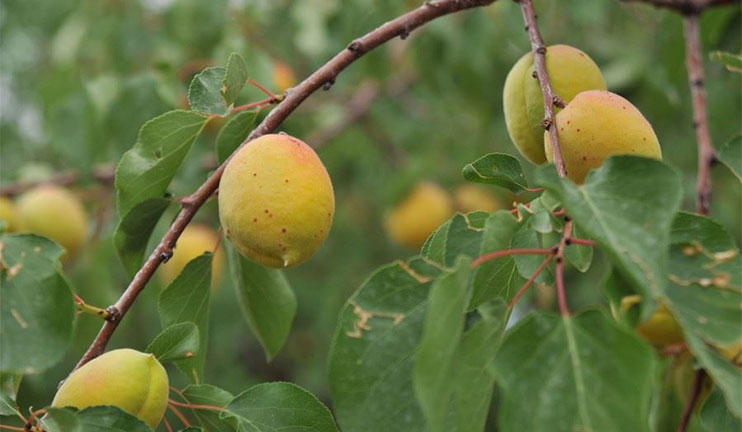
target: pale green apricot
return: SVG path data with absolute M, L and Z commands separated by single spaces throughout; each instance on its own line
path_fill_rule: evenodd
M 221 223 L 227 238 L 244 256 L 263 265 L 276 268 L 294 266 L 310 258 L 322 244 L 328 235 L 334 213 L 334 196 L 332 184 L 326 169 L 313 149 L 300 140 L 285 134 L 265 135 L 246 144 L 230 160 L 221 179 L 219 190 L 219 211 Z
M 580 185 L 590 170 L 599 167 L 606 158 L 613 155 L 627 154 L 662 159 L 660 145 L 651 125 L 636 107 L 622 97 L 607 91 L 594 90 L 580 93 L 561 111 L 556 116 L 555 126 L 557 130 L 561 152 L 567 172 L 567 177 Z M 543 135 L 546 154 L 550 163 L 553 157 L 550 137 L 546 131 Z
M 62 246 L 67 252 L 67 257 L 75 255 L 85 241 L 88 228 L 88 218 L 82 203 L 75 195 L 68 190 L 54 185 L 41 185 L 23 194 L 16 203 L 18 213 L 21 232 L 28 232 L 49 238 Z
M 450 218 L 454 211 L 453 201 L 448 192 L 436 184 L 428 181 L 424 181 L 417 184 L 408 195 L 385 215 L 385 227 L 388 235 L 395 243 L 414 249 L 419 249 L 436 229 Z
M 504 111 L 507 130 L 516 148 L 529 160 L 535 164 L 543 164 L 547 159 L 544 153 L 541 123 L 544 117 L 544 100 L 538 80 L 533 77 L 533 55 L 529 52 L 517 61 L 507 76 L 503 92 Z M 590 57 L 579 49 L 565 45 L 555 45 L 548 48 L 546 54 L 546 64 L 552 88 L 555 94 L 568 103 L 579 93 L 586 90 L 607 88 L 599 68 Z
M 52 403 L 52 407 L 74 407 L 81 409 L 92 406 L 104 405 L 115 406 L 141 419 L 155 429 L 162 419 L 168 403 L 169 383 L 166 371 L 154 356 L 131 349 L 117 349 L 104 354 L 92 360 L 71 374 L 60 387 Z

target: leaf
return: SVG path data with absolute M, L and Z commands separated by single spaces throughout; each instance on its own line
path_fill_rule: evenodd
M 477 267 L 473 275 L 472 294 L 468 310 L 472 310 L 489 300 L 500 297 L 508 301 L 514 296 L 525 281 L 516 269 L 515 262 L 512 256 L 507 256 L 484 262 Z M 483 255 L 493 251 L 511 249 L 512 239 L 521 226 L 521 222 L 517 221 L 515 217 L 506 210 L 501 210 L 492 214 L 486 222 L 479 255 Z
M 0 416 L 7 416 L 16 415 L 17 411 L 16 397 L 21 380 L 23 375 L 12 373 L 0 373 Z
M 235 397 L 226 408 L 228 410 L 221 414 L 221 418 L 228 418 L 237 428 L 238 432 L 270 432 L 280 430 L 305 430 L 315 432 L 329 432 L 338 431 L 331 413 L 313 394 L 294 384 L 283 382 L 275 382 L 256 385 Z
M 731 414 L 725 403 L 723 394 L 717 386 L 710 394 L 704 402 L 700 410 L 700 422 L 704 429 L 709 432 L 737 432 L 742 430 L 742 421 Z
M 593 258 L 593 247 L 584 245 L 570 244 L 565 249 L 565 257 L 567 261 L 579 271 L 584 273 L 589 269 Z M 575 238 L 585 238 L 580 231 L 579 227 L 573 225 L 572 237 Z
M 632 285 L 647 301 L 642 302 L 642 314 L 645 318 L 654 308 L 653 299 L 660 295 L 665 284 L 667 250 L 672 219 L 680 204 L 682 193 L 680 177 L 676 171 L 660 161 L 633 156 L 614 156 L 605 160 L 601 168 L 589 173 L 584 185 L 579 186 L 566 179 L 559 178 L 552 166 L 540 168 L 536 171 L 537 182 L 556 194 L 580 231 L 595 241 Z
M 342 430 L 346 432 L 366 432 L 371 424 L 376 430 L 392 432 L 413 432 L 425 430 L 425 420 L 415 398 L 412 381 L 414 359 L 422 333 L 423 322 L 432 278 L 422 271 L 423 260 L 411 260 L 407 262 L 399 261 L 383 266 L 375 271 L 351 297 L 341 311 L 329 356 L 328 368 L 333 407 Z
M 240 145 L 252 130 L 256 120 L 258 111 L 252 110 L 250 111 L 240 111 L 229 119 L 217 136 L 215 144 L 217 156 L 219 163 L 226 161 L 229 157 Z
M 431 235 L 423 246 L 421 252 L 422 256 L 444 267 L 454 266 L 457 256 L 464 255 L 474 258 L 478 256 L 484 223 L 489 215 L 485 212 L 473 212 L 465 215 L 458 213 L 450 220 L 443 225 Z
M 221 407 L 225 407 L 234 399 L 232 394 L 220 388 L 206 384 L 190 385 L 185 388 L 182 393 L 186 400 L 191 404 L 208 405 Z M 235 430 L 226 422 L 220 419 L 220 412 L 211 410 L 193 410 L 194 414 L 205 428 L 209 431 L 230 432 Z
M 500 407 L 499 422 L 502 431 L 530 431 L 571 432 L 579 430 L 608 432 L 649 431 L 649 410 L 655 374 L 654 356 L 651 348 L 633 334 L 598 311 L 588 311 L 573 317 L 562 317 L 545 313 L 534 314 L 521 321 L 506 337 L 494 363 L 494 368 L 503 399 Z
M 742 376 L 738 368 L 719 354 L 715 348 L 734 344 L 740 340 L 740 323 L 742 319 L 742 259 L 733 239 L 721 225 L 706 217 L 689 213 L 681 212 L 676 217 L 673 224 L 668 275 L 669 282 L 665 289 L 665 302 L 684 331 L 686 340 L 699 362 L 708 372 L 722 391 L 732 412 L 742 417 L 742 388 L 739 384 Z
M 470 181 L 478 183 L 493 184 L 510 190 L 514 192 L 524 191 L 528 188 L 528 184 L 518 159 L 508 154 L 502 153 L 490 153 L 463 167 L 463 174 L 464 178 Z
M 511 248 L 518 249 L 525 248 L 529 249 L 532 248 L 537 249 L 547 247 L 542 245 L 541 238 L 534 225 L 534 217 L 523 216 L 523 220 L 511 241 Z M 530 278 L 536 271 L 546 257 L 546 255 L 534 254 L 522 254 L 520 255 L 513 255 L 512 258 L 515 262 L 517 270 L 523 278 Z M 544 282 L 548 283 L 554 281 L 549 272 L 543 271 L 536 279 L 537 282 Z
M 240 92 L 245 85 L 248 78 L 247 66 L 245 61 L 238 53 L 232 53 L 229 57 L 220 92 L 227 105 L 232 105 L 235 101 Z
M 168 327 L 155 337 L 145 351 L 151 353 L 161 362 L 166 362 L 191 358 L 195 356 L 199 350 L 199 331 L 197 326 L 191 322 L 182 322 Z
M 136 144 L 122 156 L 116 170 L 115 184 L 117 192 L 117 207 L 119 216 L 122 220 L 134 206 L 150 198 L 162 198 L 167 188 L 184 159 L 188 151 L 206 123 L 207 117 L 193 112 L 176 110 L 164 114 L 149 121 L 142 126 Z
M 222 93 L 223 83 L 225 79 L 225 69 L 221 67 L 208 67 L 193 77 L 189 87 L 188 96 L 189 105 L 192 110 L 198 112 L 205 114 L 212 114 L 222 116 L 228 113 L 229 105 L 224 98 Z
M 251 330 L 262 346 L 269 361 L 281 350 L 289 334 L 296 310 L 296 301 L 295 294 L 281 270 L 267 268 L 248 260 L 241 255 L 231 245 L 227 248 L 231 273 L 237 292 L 241 308 Z
M 455 270 L 436 279 L 430 290 L 427 309 L 423 327 L 423 333 L 415 359 L 413 374 L 413 384 L 416 396 L 424 413 L 430 431 L 445 431 L 445 421 L 448 414 L 448 407 L 453 393 L 452 380 L 454 359 L 464 325 L 464 315 L 466 307 L 467 288 L 470 271 L 470 260 L 463 257 L 457 260 Z
M 189 359 L 176 361 L 176 364 L 192 382 L 200 382 L 203 377 L 203 371 L 207 350 L 209 322 L 209 302 L 212 264 L 212 257 L 211 253 L 205 253 L 189 262 L 176 279 L 161 292 L 158 304 L 158 309 L 161 325 L 165 328 L 184 322 L 192 323 L 197 326 L 199 339 L 197 354 Z
M 730 71 L 735 72 L 742 73 L 742 55 L 723 51 L 712 51 L 709 55 L 710 59 L 717 62 L 722 64 Z
M 726 142 L 719 152 L 719 158 L 722 163 L 729 168 L 738 179 L 742 181 L 742 135 L 738 135 Z
M 1 234 L 0 239 L 0 328 L 0 372 L 34 374 L 45 370 L 61 361 L 68 349 L 72 338 L 75 307 L 71 290 L 61 271 L 60 258 L 64 250 L 55 243 L 45 238 L 28 234 Z
M 122 219 L 116 229 L 113 239 L 119 257 L 124 267 L 130 276 L 134 275 L 141 266 L 146 248 L 152 233 L 162 215 L 172 201 L 165 198 L 151 198 L 136 204 Z
M 41 420 L 42 424 L 47 432 L 151 432 L 151 428 L 140 419 L 113 406 L 94 406 L 78 411 L 73 408 L 50 408 Z

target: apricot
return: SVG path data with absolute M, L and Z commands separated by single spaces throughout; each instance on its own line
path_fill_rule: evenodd
M 444 189 L 432 182 L 425 181 L 417 184 L 405 198 L 385 215 L 385 227 L 388 235 L 395 243 L 414 249 L 420 248 L 431 234 L 441 225 L 449 219 L 454 211 L 451 197 Z
M 561 111 L 556 116 L 555 126 L 558 133 L 560 148 L 567 172 L 567 177 L 580 185 L 590 170 L 599 167 L 606 158 L 613 155 L 627 154 L 662 159 L 660 145 L 652 127 L 637 108 L 624 98 L 608 91 L 593 90 L 580 93 Z M 546 131 L 543 136 L 547 158 L 551 163 L 553 157 L 550 136 Z
M 503 101 L 506 126 L 511 139 L 521 154 L 534 164 L 542 164 L 547 160 L 544 152 L 541 123 L 544 117 L 544 101 L 538 80 L 533 77 L 533 55 L 529 52 L 518 60 L 507 75 L 503 92 Z M 546 54 L 546 67 L 554 93 L 566 102 L 571 101 L 579 92 L 595 89 L 605 89 L 606 87 L 601 71 L 591 58 L 579 49 L 565 45 L 556 45 L 548 47 Z
M 141 419 L 155 429 L 162 419 L 168 403 L 169 383 L 166 371 L 154 356 L 131 349 L 117 349 L 104 354 L 92 360 L 74 372 L 63 382 L 52 403 L 52 407 L 75 407 L 79 409 L 100 405 L 115 406 Z
M 280 93 L 284 92 L 288 89 L 294 87 L 296 84 L 296 78 L 294 73 L 290 66 L 285 63 L 281 61 L 276 60 L 273 64 L 273 78 L 274 84 Z
M 671 345 L 680 343 L 685 340 L 683 332 L 681 328 L 669 310 L 664 304 L 660 303 L 657 308 L 650 316 L 647 320 L 639 324 L 636 328 L 639 334 L 656 347 L 662 348 Z
M 246 257 L 263 265 L 276 268 L 293 266 L 305 261 L 315 253 L 327 237 L 334 215 L 334 195 L 331 180 L 325 167 L 313 149 L 300 140 L 285 134 L 274 134 L 263 136 L 246 144 L 229 161 L 221 179 L 219 190 L 219 211 L 221 223 L 227 239 Z
M 11 200 L 4 197 L 0 197 L 0 220 L 4 225 L 2 229 L 5 232 L 13 232 L 19 229 L 19 217 L 18 212 L 16 207 Z
M 719 347 L 719 351 L 725 358 L 734 364 L 738 367 L 742 367 L 742 340 L 737 342 L 726 346 Z
M 500 201 L 486 188 L 472 183 L 466 183 L 457 187 L 454 191 L 454 198 L 456 209 L 464 214 L 476 211 L 480 211 L 493 212 L 504 207 Z
M 84 242 L 87 234 L 88 226 L 88 218 L 82 203 L 73 193 L 66 189 L 55 185 L 40 185 L 28 191 L 21 196 L 16 203 L 22 232 L 28 232 L 46 237 L 56 242 L 66 250 L 68 256 L 74 256 L 78 251 Z
M 158 276 L 163 285 L 168 285 L 176 278 L 190 261 L 206 252 L 213 252 L 219 241 L 219 234 L 208 226 L 200 224 L 190 224 L 185 229 L 178 240 L 172 256 L 168 262 L 162 265 L 158 273 Z M 212 264 L 211 286 L 214 288 L 218 286 L 221 280 L 223 266 L 224 252 L 220 246 L 213 255 Z

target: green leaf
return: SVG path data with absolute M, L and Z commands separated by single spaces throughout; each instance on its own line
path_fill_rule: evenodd
M 450 267 L 454 265 L 457 257 L 463 255 L 474 258 L 478 256 L 484 224 L 488 216 L 487 212 L 474 212 L 465 215 L 458 213 L 450 220 L 443 225 L 431 235 L 423 246 L 421 252 L 422 256 L 444 267 Z
M 416 396 L 424 413 L 430 431 L 444 431 L 448 408 L 453 392 L 452 382 L 454 359 L 464 325 L 468 281 L 470 274 L 470 260 L 462 257 L 457 260 L 456 270 L 440 277 L 431 286 L 423 328 L 423 333 L 415 359 L 413 374 L 413 384 Z
M 468 310 L 472 310 L 489 300 L 500 297 L 508 301 L 514 296 L 525 281 L 517 270 L 513 256 L 506 256 L 497 259 L 484 262 L 477 267 L 474 273 L 472 286 L 472 294 Z M 499 250 L 504 250 L 512 248 L 512 240 L 522 223 L 506 210 L 501 210 L 492 214 L 486 222 L 479 255 Z
M 151 120 L 142 126 L 136 144 L 122 156 L 116 170 L 115 184 L 117 192 L 117 205 L 119 217 L 123 219 L 134 206 L 150 198 L 162 198 L 175 174 L 183 161 L 191 146 L 206 124 L 207 117 L 193 112 L 176 110 L 164 114 Z
M 228 106 L 233 104 L 242 89 L 245 85 L 248 78 L 247 64 L 243 58 L 238 53 L 232 53 L 228 60 L 225 74 L 222 83 L 222 88 L 220 89 L 220 93 Z
M 463 167 L 463 174 L 464 178 L 470 181 L 478 183 L 493 184 L 510 190 L 514 192 L 524 191 L 528 188 L 528 184 L 518 159 L 508 154 L 502 153 L 490 153 Z
M 226 161 L 229 157 L 240 145 L 252 130 L 256 120 L 258 111 L 254 110 L 248 111 L 241 111 L 231 117 L 219 132 L 217 136 L 215 145 L 217 156 L 219 163 Z
M 152 432 L 151 428 L 140 419 L 113 406 L 94 406 L 78 411 L 73 408 L 50 408 L 45 416 L 41 419 L 42 424 L 47 432 Z
M 524 248 L 534 248 L 536 249 L 553 246 L 554 245 L 542 245 L 541 237 L 534 226 L 534 218 L 531 216 L 523 216 L 523 220 L 512 239 L 511 248 L 519 249 Z M 523 278 L 530 278 L 536 271 L 546 257 L 546 255 L 534 254 L 525 254 L 523 255 L 511 255 L 518 271 Z M 536 279 L 537 282 L 551 282 L 553 279 L 549 272 L 543 271 Z
M 313 394 L 294 384 L 283 382 L 275 382 L 256 385 L 235 397 L 229 404 L 226 411 L 221 414 L 221 418 L 227 418 L 233 423 L 239 432 L 269 432 L 281 430 L 304 430 L 316 432 L 329 432 L 338 431 L 331 413 Z
M 742 55 L 728 52 L 720 51 L 712 51 L 709 55 L 710 59 L 717 62 L 722 64 L 730 71 L 735 72 L 742 73 Z
M 738 135 L 726 142 L 719 152 L 719 158 L 722 163 L 729 168 L 738 179 L 742 181 L 742 135 Z
M 707 217 L 681 212 L 676 217 L 673 224 L 668 275 L 669 282 L 665 289 L 665 302 L 684 331 L 688 343 L 700 364 L 704 367 L 724 394 L 730 410 L 738 416 L 742 416 L 742 375 L 737 367 L 727 360 L 714 348 L 732 345 L 740 340 L 740 323 L 742 319 L 742 259 L 733 239 L 722 226 Z
M 181 322 L 183 323 L 174 324 L 163 330 L 149 345 L 145 351 L 151 353 L 161 362 L 167 362 L 177 360 L 188 359 L 193 357 L 199 352 L 199 331 L 197 326 L 191 322 Z
M 262 346 L 269 361 L 278 353 L 283 346 L 290 332 L 297 306 L 295 295 L 282 271 L 275 269 L 269 269 L 246 259 L 230 245 L 227 250 L 231 274 L 233 278 L 242 310 L 250 328 Z
M 578 430 L 608 432 L 649 431 L 649 411 L 655 373 L 654 357 L 651 348 L 633 334 L 598 311 L 589 311 L 573 317 L 562 317 L 545 313 L 533 314 L 517 325 L 508 335 L 498 353 L 494 368 L 503 398 L 499 415 L 500 431 L 529 431 L 572 432 Z
M 16 415 L 17 410 L 16 397 L 21 380 L 23 375 L 12 373 L 0 373 L 0 416 L 7 416 Z
M 723 394 L 717 386 L 711 393 L 704 402 L 700 410 L 700 422 L 704 429 L 709 432 L 737 432 L 742 430 L 742 421 L 730 413 L 725 403 Z
M 229 105 L 224 98 L 222 93 L 223 83 L 226 77 L 224 68 L 220 67 L 209 67 L 202 71 L 193 78 L 189 87 L 188 96 L 189 105 L 192 110 L 205 114 L 213 114 L 222 116 L 228 113 Z
M 565 248 L 565 259 L 580 272 L 586 272 L 590 267 L 593 257 L 593 248 L 590 246 L 571 244 Z M 579 227 L 573 225 L 572 237 L 584 239 L 584 238 Z
M 197 325 L 199 340 L 197 354 L 191 358 L 176 361 L 176 365 L 180 368 L 193 383 L 202 381 L 208 341 L 209 317 L 209 302 L 212 264 L 212 257 L 211 253 L 205 253 L 189 262 L 176 279 L 161 292 L 158 304 L 158 310 L 161 323 L 164 329 L 179 323 L 189 322 Z
M 122 219 L 116 229 L 113 239 L 118 255 L 126 271 L 132 276 L 138 271 L 141 266 L 146 248 L 152 233 L 160 218 L 172 201 L 165 198 L 151 198 L 136 204 Z
M 578 186 L 567 179 L 559 178 L 552 165 L 536 170 L 537 182 L 556 194 L 580 231 L 595 241 L 634 287 L 639 292 L 648 300 L 642 303 L 644 318 L 654 309 L 653 299 L 660 295 L 665 284 L 667 250 L 672 219 L 680 204 L 682 193 L 680 177 L 676 171 L 660 161 L 633 156 L 614 156 L 606 160 L 601 168 L 589 173 L 584 185 Z
M 232 394 L 220 388 L 206 384 L 199 385 L 189 385 L 183 391 L 183 395 L 190 404 L 209 405 L 214 406 L 225 407 L 234 399 Z M 235 431 L 232 427 L 220 418 L 220 412 L 209 410 L 193 410 L 194 414 L 205 428 L 209 431 L 230 432 Z
M 401 261 L 386 265 L 376 270 L 351 297 L 341 311 L 329 356 L 328 370 L 334 411 L 344 432 L 367 431 L 370 424 L 377 430 L 392 432 L 412 432 L 425 430 L 425 420 L 415 398 L 412 381 L 414 359 L 421 336 L 428 296 L 432 279 L 418 268 L 425 264 L 420 260 L 412 260 L 407 262 Z
M 61 361 L 68 349 L 72 338 L 75 307 L 71 290 L 61 271 L 60 259 L 64 249 L 48 239 L 28 234 L 1 234 L 0 239 L 0 328 L 0 372 L 32 374 L 43 371 Z

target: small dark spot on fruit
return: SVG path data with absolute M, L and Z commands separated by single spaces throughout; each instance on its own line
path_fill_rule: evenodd
M 564 131 L 564 128 L 560 128 L 560 131 Z
M 625 106 L 621 107 L 625 110 L 628 108 Z
M 286 228 L 282 228 L 282 232 L 285 233 L 286 233 Z
M 569 120 L 568 119 L 567 124 L 570 124 L 571 122 L 571 120 Z
M 256 222 L 257 222 L 257 218 L 254 218 L 253 221 Z
M 273 216 L 272 212 L 270 215 L 269 213 L 269 218 L 272 218 Z
M 253 176 L 256 177 L 257 175 L 257 173 L 253 173 Z
M 587 157 L 585 156 L 583 156 L 582 159 L 583 161 L 587 161 Z
M 266 214 L 270 212 L 268 211 L 270 210 L 266 209 L 264 211 Z
M 575 131 L 580 132 L 580 129 L 579 128 Z
M 643 137 L 643 141 L 646 141 L 646 137 Z
M 285 179 L 285 183 L 288 183 L 290 181 L 287 179 Z

